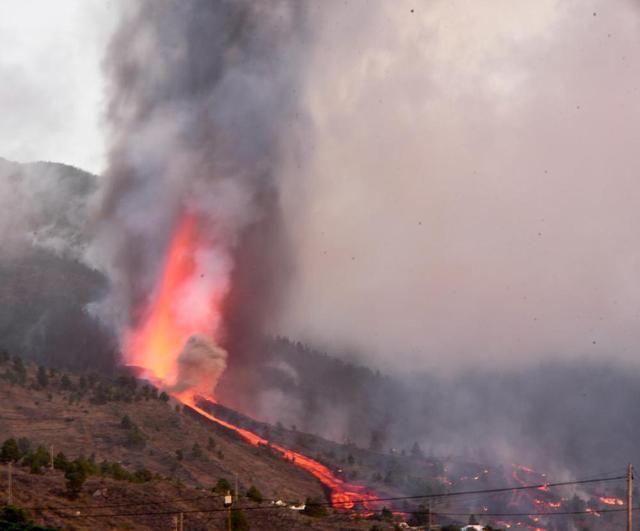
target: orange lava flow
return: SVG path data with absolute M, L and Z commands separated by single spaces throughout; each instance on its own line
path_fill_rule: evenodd
M 290 450 L 277 444 L 272 443 L 248 430 L 236 426 L 209 413 L 195 404 L 193 397 L 184 394 L 174 397 L 208 419 L 236 432 L 252 445 L 268 445 L 294 464 L 310 473 L 331 490 L 331 502 L 333 506 L 344 509 L 353 509 L 358 502 L 368 511 L 382 508 L 376 496 L 366 493 L 363 486 L 350 484 L 338 478 L 324 465 L 302 454 Z
M 603 503 L 608 505 L 612 505 L 623 506 L 625 502 L 621 499 L 613 497 L 600 497 L 599 500 Z

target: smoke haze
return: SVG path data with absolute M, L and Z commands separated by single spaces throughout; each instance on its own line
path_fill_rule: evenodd
M 551 357 L 602 356 L 633 361 L 639 338 L 640 289 L 636 278 L 640 256 L 635 227 L 640 223 L 637 147 L 640 125 L 639 7 L 634 2 L 548 2 L 369 2 L 327 3 L 315 7 L 316 41 L 307 64 L 305 102 L 313 121 L 313 144 L 302 166 L 289 171 L 302 183 L 303 209 L 291 208 L 298 268 L 280 331 L 314 343 L 353 351 L 387 369 L 454 368 L 498 362 L 520 366 Z

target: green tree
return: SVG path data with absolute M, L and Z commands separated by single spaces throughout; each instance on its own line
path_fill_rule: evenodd
M 54 457 L 54 468 L 58 470 L 65 471 L 69 463 L 68 459 L 67 458 L 64 453 L 60 452 Z
M 46 449 L 42 446 L 38 446 L 34 452 L 26 456 L 25 460 L 30 467 L 30 472 L 33 474 L 42 474 L 42 468 L 46 466 L 49 462 L 50 458 L 49 454 Z
M 246 494 L 246 497 L 255 502 L 259 503 L 263 501 L 263 497 L 261 493 L 258 488 L 253 485 L 251 485 Z
M 165 391 L 162 391 L 159 396 L 159 399 L 164 402 L 168 402 L 170 397 L 169 396 Z
M 85 470 L 81 463 L 76 460 L 69 463 L 69 464 L 65 473 L 66 486 L 69 497 L 73 499 L 79 495 L 86 479 L 87 475 Z
M 225 494 L 229 491 L 231 490 L 231 486 L 228 480 L 224 478 L 219 478 L 214 488 L 213 489 L 214 491 L 220 494 Z
M 49 383 L 49 379 L 46 370 L 43 366 L 39 366 L 37 372 L 37 383 L 40 388 L 45 388 L 47 387 Z
M 153 475 L 149 470 L 145 468 L 141 468 L 136 471 L 133 476 L 133 480 L 136 482 L 143 483 L 151 481 L 153 479 Z
M 15 439 L 12 438 L 5 440 L 0 451 L 0 461 L 4 463 L 15 462 L 19 460 L 21 456 L 21 452 Z

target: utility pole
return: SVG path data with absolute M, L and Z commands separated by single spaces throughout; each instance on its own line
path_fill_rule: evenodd
M 224 496 L 224 505 L 227 509 L 227 523 L 228 531 L 231 531 L 231 508 L 233 501 L 230 490 L 226 492 L 228 493 Z
M 181 512 L 179 516 L 179 521 L 180 531 L 184 531 L 184 514 Z
M 8 505 L 12 505 L 12 461 L 9 461 L 8 466 Z
M 429 497 L 428 506 L 428 530 L 430 531 L 432 528 L 432 502 L 430 498 Z
M 236 472 L 235 477 L 235 494 L 234 501 L 236 501 L 237 503 L 238 497 L 238 475 Z
M 633 509 L 632 504 L 633 475 L 633 465 L 629 463 L 627 470 L 627 531 L 632 531 L 632 513 Z
M 50 469 L 53 470 L 54 468 L 54 462 L 53 449 L 53 445 L 50 445 Z

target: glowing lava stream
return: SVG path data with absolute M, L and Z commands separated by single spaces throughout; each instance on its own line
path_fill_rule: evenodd
M 331 499 L 332 505 L 345 509 L 353 509 L 356 502 L 361 502 L 365 508 L 371 510 L 375 509 L 377 497 L 364 491 L 364 487 L 347 483 L 337 477 L 324 465 L 302 454 L 290 450 L 277 444 L 272 443 L 248 430 L 238 427 L 211 414 L 196 405 L 192 396 L 184 394 L 180 396 L 174 396 L 177 400 L 190 407 L 208 419 L 236 432 L 252 445 L 268 445 L 294 464 L 310 473 L 331 490 Z
M 272 443 L 253 433 L 214 416 L 196 405 L 193 396 L 200 390 L 193 388 L 179 393 L 175 387 L 180 377 L 179 357 L 191 337 L 203 334 L 214 339 L 219 332 L 222 301 L 228 291 L 228 272 L 222 267 L 210 267 L 217 264 L 215 251 L 198 229 L 196 216 L 187 212 L 182 217 L 172 239 L 158 285 L 151 298 L 147 314 L 141 324 L 130 331 L 124 339 L 124 344 L 127 364 L 145 369 L 144 376 L 174 395 L 176 399 L 192 408 L 205 417 L 239 434 L 252 445 L 268 445 L 294 464 L 310 473 L 331 490 L 331 501 L 333 505 L 346 509 L 352 509 L 358 501 L 368 510 L 374 509 L 376 497 L 365 492 L 365 487 L 347 483 L 337 477 L 324 465 L 304 455 Z M 209 389 L 213 390 L 216 383 L 212 381 Z

